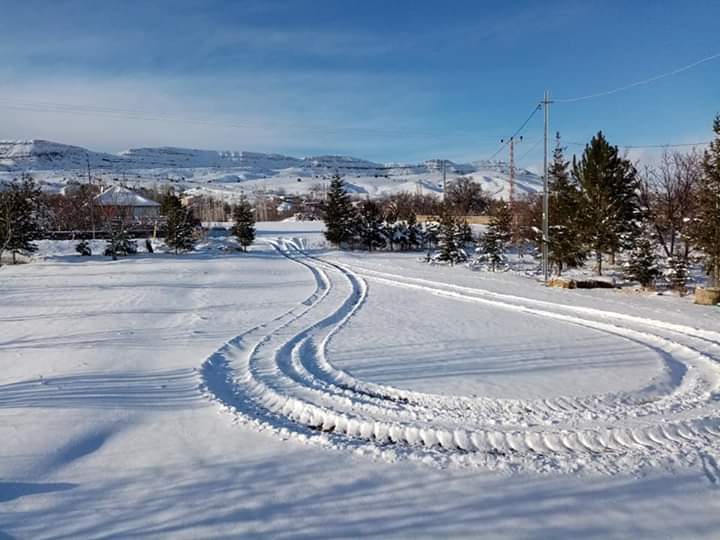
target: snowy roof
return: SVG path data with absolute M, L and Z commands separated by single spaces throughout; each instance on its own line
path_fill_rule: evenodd
M 160 204 L 150 199 L 144 197 L 127 188 L 119 186 L 112 186 L 104 191 L 96 197 L 96 202 L 102 206 L 118 206 L 141 207 L 153 207 L 160 206 Z

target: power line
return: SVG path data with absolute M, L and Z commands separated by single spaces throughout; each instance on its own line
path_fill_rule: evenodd
M 160 112 L 126 109 L 111 107 L 72 104 L 42 101 L 28 101 L 12 100 L 0 97 L 0 107 L 8 109 L 78 115 L 129 119 L 134 120 L 165 121 L 239 129 L 268 129 L 277 128 L 329 134 L 348 133 L 356 133 L 374 135 L 401 136 L 415 136 L 423 138 L 442 138 L 462 136 L 471 136 L 486 139 L 496 139 L 497 135 L 489 135 L 479 136 L 474 132 L 458 130 L 445 130 L 441 132 L 434 132 L 426 130 L 402 129 L 366 128 L 349 126 L 345 127 L 333 127 L 294 123 L 259 123 L 239 121 L 225 122 L 196 117 L 183 117 Z
M 625 145 L 619 144 L 615 146 L 626 149 L 639 149 L 662 148 L 689 147 L 700 146 L 704 146 L 708 145 L 713 141 L 703 141 L 705 142 L 687 143 L 675 143 L 661 144 L 639 145 Z M 574 142 L 565 142 L 565 144 L 577 146 L 586 146 L 588 143 Z
M 490 162 L 494 158 L 509 144 L 510 140 L 512 140 L 527 126 L 530 121 L 534 116 L 541 108 L 541 104 L 538 104 L 533 110 L 527 118 L 517 130 L 508 138 L 503 140 L 503 142 L 496 152 L 495 152 L 486 160 Z
M 701 64 L 720 58 L 720 52 L 693 62 L 680 68 L 645 79 L 631 83 L 621 87 L 588 95 L 571 98 L 555 99 L 554 103 L 570 103 L 587 100 L 610 95 L 644 85 L 669 77 L 673 76 L 693 68 Z
M 544 139 L 540 138 L 535 141 L 531 147 L 518 158 L 518 162 L 521 162 L 542 143 Z

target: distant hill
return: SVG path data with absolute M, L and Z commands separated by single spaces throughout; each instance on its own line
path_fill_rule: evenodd
M 21 172 L 30 172 L 39 179 L 47 190 L 61 190 L 68 181 L 86 181 L 88 164 L 94 177 L 101 177 L 105 182 L 122 181 L 131 185 L 172 183 L 181 189 L 217 196 L 232 196 L 242 192 L 251 194 L 256 191 L 298 193 L 306 192 L 318 184 L 326 183 L 335 172 L 344 176 L 351 191 L 372 196 L 404 191 L 441 194 L 442 190 L 442 160 L 433 159 L 414 164 L 378 163 L 354 157 L 328 155 L 299 158 L 276 154 L 188 149 L 171 147 L 135 148 L 115 154 L 96 152 L 81 147 L 41 140 L 0 141 L 0 177 L 11 177 Z M 509 191 L 507 163 L 483 161 L 468 163 L 455 163 L 447 161 L 445 166 L 448 182 L 459 176 L 470 176 L 496 198 L 507 198 Z M 516 175 L 517 194 L 538 192 L 542 186 L 541 177 L 521 168 Z

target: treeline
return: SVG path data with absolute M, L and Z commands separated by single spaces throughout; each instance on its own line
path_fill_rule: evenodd
M 608 141 L 602 132 L 593 137 L 580 156 L 567 160 L 559 133 L 549 171 L 549 238 L 542 238 L 542 196 L 529 196 L 513 202 L 512 207 L 493 201 L 468 177 L 451 182 L 443 202 L 432 196 L 404 193 L 376 201 L 351 201 L 339 176 L 333 179 L 323 211 L 329 241 L 340 247 L 375 249 L 436 249 L 434 259 L 453 263 L 469 259 L 464 249 L 473 241 L 478 244 L 475 263 L 486 263 L 493 270 L 503 263 L 506 250 L 511 246 L 522 252 L 539 252 L 544 241 L 548 243 L 549 261 L 558 276 L 566 269 L 581 267 L 592 261 L 598 274 L 602 274 L 605 260 L 614 265 L 618 255 L 623 254 L 625 276 L 646 286 L 650 285 L 663 273 L 678 290 L 684 290 L 691 264 L 696 260 L 703 263 L 711 286 L 720 286 L 720 115 L 713 122 L 715 138 L 704 153 L 665 152 L 658 164 L 641 170 Z M 461 216 L 490 213 L 492 219 L 485 233 L 475 239 Z M 436 223 L 419 225 L 414 221 L 417 214 L 437 216 Z
M 333 177 L 324 203 L 321 208 L 326 226 L 325 238 L 337 246 L 350 249 L 416 251 L 428 251 L 427 259 L 454 264 L 468 259 L 467 248 L 473 246 L 475 240 L 470 226 L 462 217 L 474 213 L 487 213 L 491 208 L 506 207 L 503 203 L 493 202 L 480 186 L 468 178 L 459 178 L 454 189 L 449 189 L 447 194 L 454 193 L 443 202 L 431 195 L 403 193 L 392 195 L 379 200 L 353 200 L 345 188 L 344 180 L 338 175 Z M 437 218 L 419 224 L 416 215 L 429 215 Z
M 619 252 L 624 254 L 624 269 L 628 277 L 646 286 L 650 285 L 663 273 L 678 290 L 684 289 L 693 259 L 703 262 L 712 286 L 720 281 L 720 116 L 714 122 L 715 139 L 703 154 L 696 152 L 684 153 L 665 151 L 658 164 L 640 171 L 599 133 L 589 143 L 579 159 L 566 160 L 559 135 L 549 173 L 550 195 L 549 216 L 550 230 L 548 242 L 550 260 L 559 275 L 563 269 L 583 266 L 591 256 L 598 274 L 602 274 L 604 260 L 614 263 Z M 536 235 L 538 243 L 543 240 L 538 228 Z
M 135 219 L 130 212 L 122 210 L 122 206 L 102 206 L 95 201 L 102 189 L 94 185 L 78 185 L 68 194 L 43 194 L 31 175 L 23 174 L 21 178 L 0 186 L 0 266 L 5 253 L 11 254 L 13 264 L 18 262 L 18 255 L 29 256 L 37 251 L 36 241 L 44 237 L 48 231 L 59 230 L 96 233 L 107 240 L 102 254 L 114 258 L 136 254 L 138 250 L 137 242 L 132 236 Z M 186 205 L 171 189 L 161 191 L 144 189 L 138 192 L 143 196 L 159 202 L 162 227 L 166 245 L 176 253 L 188 251 L 192 249 L 201 236 L 201 223 L 196 214 L 196 198 Z M 226 206 L 234 223 L 232 232 L 243 252 L 253 242 L 255 235 L 255 211 L 243 195 L 237 204 Z M 91 244 L 86 238 L 77 243 L 76 250 L 80 255 L 92 255 Z M 153 252 L 149 237 L 146 241 L 146 251 Z M 200 205 L 200 211 L 208 207 Z

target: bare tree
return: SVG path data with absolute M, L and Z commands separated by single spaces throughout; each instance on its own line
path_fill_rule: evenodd
M 702 175 L 702 157 L 695 151 L 687 153 L 665 151 L 658 165 L 654 167 L 646 169 L 641 187 L 641 203 L 648 209 L 658 240 L 667 258 L 679 257 L 686 263 L 692 248 L 689 238 L 690 226 L 697 211 L 695 195 Z
M 411 216 L 422 215 L 439 215 L 441 211 L 441 201 L 435 196 L 431 194 L 422 194 L 406 192 L 399 192 L 387 196 L 380 200 L 383 211 L 392 218 L 407 221 Z
M 460 215 L 484 214 L 489 208 L 491 199 L 482 189 L 481 185 L 475 182 L 469 177 L 458 177 L 448 186 L 445 198 L 447 204 L 451 206 L 455 214 Z
M 94 200 L 100 192 L 97 186 L 81 185 L 66 194 L 58 194 L 44 195 L 44 202 L 49 215 L 49 230 L 77 233 L 95 232 L 95 224 L 102 221 L 101 209 L 95 204 Z

